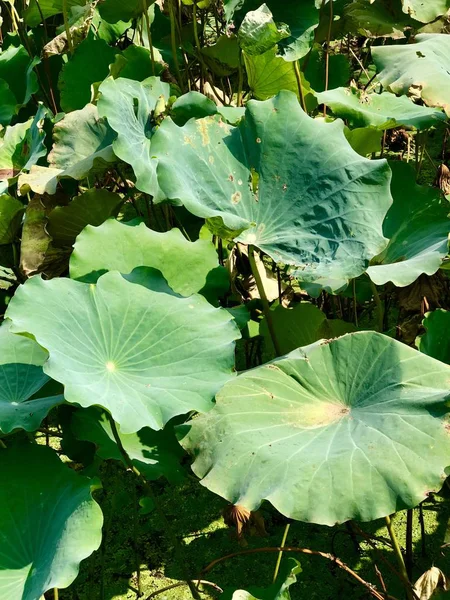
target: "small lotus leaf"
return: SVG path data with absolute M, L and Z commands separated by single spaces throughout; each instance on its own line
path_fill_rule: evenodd
M 415 172 L 413 166 L 403 162 L 391 162 L 393 176 L 391 189 L 394 202 L 387 214 L 383 226 L 383 234 L 391 240 L 385 250 L 372 260 L 367 272 L 374 283 L 381 285 L 391 281 L 399 288 L 412 284 L 422 273 L 432 275 L 438 270 L 447 252 L 450 223 L 448 216 L 450 212 L 450 204 L 438 189 L 428 186 L 420 186 L 415 183 Z
M 437 309 L 426 314 L 422 324 L 426 331 L 423 335 L 417 338 L 416 344 L 420 351 L 432 357 L 445 363 L 450 364 L 450 312 L 442 309 Z
M 126 274 L 141 266 L 152 267 L 161 271 L 171 288 L 177 293 L 187 296 L 202 289 L 207 282 L 208 273 L 217 267 L 217 255 L 213 244 L 208 240 L 187 241 L 178 229 L 163 233 L 152 231 L 143 223 L 136 225 L 124 224 L 112 219 L 97 227 L 89 226 L 78 236 L 70 262 L 70 274 L 73 279 L 94 283 L 100 275 L 107 271 L 114 270 Z

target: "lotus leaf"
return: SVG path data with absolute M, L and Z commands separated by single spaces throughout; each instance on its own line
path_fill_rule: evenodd
M 51 355 L 43 369 L 48 375 L 65 385 L 65 399 L 85 407 L 98 404 L 108 410 L 120 426 L 122 433 L 133 433 L 145 426 L 160 430 L 173 416 L 194 410 L 203 411 L 210 409 L 213 396 L 232 375 L 234 360 L 234 341 L 241 335 L 228 312 L 212 307 L 203 297 L 196 295 L 184 298 L 158 292 L 127 281 L 116 270 L 99 277 L 96 285 L 62 278 L 46 281 L 34 276 L 17 290 L 5 314 L 13 321 L 12 332 L 29 332 Z
M 438 491 L 446 478 L 450 445 L 448 429 L 448 408 L 450 367 L 386 336 L 372 332 L 359 332 L 296 350 L 282 358 L 244 373 L 224 386 L 217 396 L 217 402 L 213 410 L 180 427 L 181 444 L 196 457 L 192 467 L 204 486 L 235 504 L 251 510 L 256 510 L 264 499 L 269 500 L 282 514 L 298 520 L 330 525 L 353 519 L 369 521 L 418 504 L 433 490 Z

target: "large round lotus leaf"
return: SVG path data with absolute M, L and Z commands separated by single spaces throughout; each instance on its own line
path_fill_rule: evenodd
M 436 106 L 444 108 L 446 114 L 450 117 L 450 73 L 448 69 L 450 58 L 450 36 L 443 34 L 421 34 L 416 36 L 414 44 L 391 46 L 378 46 L 371 49 L 374 62 L 379 72 L 378 79 L 385 88 L 397 94 L 408 94 L 419 95 L 428 106 Z
M 383 130 L 397 127 L 402 125 L 422 129 L 428 128 L 446 119 L 446 114 L 439 110 L 418 105 L 405 97 L 398 97 L 389 92 L 365 94 L 352 88 L 345 88 L 341 87 L 317 94 L 317 98 L 320 104 L 324 104 L 330 107 L 335 116 L 345 119 L 351 128 L 372 126 Z
M 123 78 L 115 79 L 110 77 L 103 82 L 99 88 L 101 95 L 98 104 L 99 115 L 107 118 L 109 124 L 117 134 L 117 138 L 113 144 L 114 151 L 117 156 L 132 166 L 136 177 L 136 187 L 140 190 L 151 194 L 155 196 L 158 189 L 151 160 L 153 153 L 151 149 L 151 139 L 153 131 L 151 116 L 161 95 L 167 100 L 170 95 L 170 85 L 153 76 L 141 82 Z
M 394 1 L 390 0 L 353 0 L 353 2 L 345 2 L 343 13 L 343 18 L 338 20 L 336 24 L 342 22 L 341 31 L 346 34 L 352 33 L 371 38 L 385 37 L 389 38 L 398 39 L 405 38 L 405 30 L 408 26 L 409 28 L 418 25 L 402 12 L 399 0 Z
M 416 344 L 420 351 L 440 361 L 450 364 L 450 312 L 442 309 L 438 309 L 434 311 L 426 313 L 425 317 L 422 324 L 426 332 L 416 340 Z
M 10 332 L 10 322 L 4 322 L 0 327 L 0 432 L 7 434 L 17 428 L 21 428 L 27 431 L 32 431 L 38 428 L 41 422 L 53 407 L 63 402 L 63 395 L 47 396 L 43 386 L 49 381 L 49 377 L 44 373 L 42 367 L 48 357 L 48 353 L 33 340 L 27 337 L 16 335 Z
M 43 371 L 65 385 L 65 400 L 84 406 L 99 405 L 107 409 L 121 426 L 122 433 L 133 433 L 147 426 L 159 430 L 172 417 L 192 410 L 205 411 L 210 409 L 213 396 L 232 375 L 234 360 L 234 341 L 240 334 L 227 311 L 212 307 L 203 297 L 196 295 L 184 298 L 158 292 L 127 281 L 115 270 L 100 277 L 96 285 L 62 278 L 45 281 L 38 277 L 33 277 L 17 290 L 7 309 L 7 315 L 13 322 L 13 332 L 30 332 L 50 354 Z
M 445 470 L 449 463 L 450 441 L 447 418 L 447 405 L 450 394 L 450 367 L 388 337 L 372 332 L 359 332 L 297 350 L 285 357 L 247 372 L 225 385 L 218 395 L 215 409 L 180 428 L 181 444 L 196 457 L 192 468 L 201 479 L 204 486 L 235 504 L 254 510 L 267 498 L 283 515 L 299 520 L 330 525 L 352 519 L 369 521 L 418 504 L 431 491 L 440 489 L 446 477 Z
M 424 23 L 428 23 L 434 20 L 438 17 L 447 13 L 450 8 L 450 0 L 402 0 L 403 11 L 414 19 Z
M 257 246 L 277 261 L 302 267 L 301 278 L 305 280 L 323 277 L 340 280 L 357 276 L 365 270 L 370 259 L 384 249 L 386 242 L 382 234 L 382 221 L 391 203 L 389 187 L 390 169 L 385 161 L 371 161 L 360 156 L 351 148 L 344 135 L 342 122 L 326 123 L 312 119 L 303 112 L 294 94 L 283 90 L 277 97 L 263 102 L 249 101 L 244 119 L 235 128 L 214 117 L 190 121 L 180 128 L 166 118 L 152 139 L 152 153 L 158 157 L 158 182 L 168 198 L 181 201 L 191 213 L 204 217 L 221 217 L 228 228 L 246 231 L 237 237 L 238 241 Z
M 126 274 L 141 266 L 146 266 L 158 269 L 175 292 L 185 296 L 198 292 L 204 287 L 209 272 L 217 266 L 217 255 L 213 244 L 208 240 L 188 241 L 177 228 L 163 234 L 152 230 L 142 223 L 132 226 L 110 219 L 98 227 L 87 226 L 77 238 L 70 261 L 70 274 L 72 278 L 92 283 L 96 282 L 99 276 L 107 271 L 114 270 Z
M 450 212 L 450 204 L 437 188 L 420 186 L 415 183 L 415 172 L 413 166 L 402 162 L 391 162 L 393 176 L 391 189 L 394 200 L 383 225 L 383 233 L 390 240 L 386 249 L 372 260 L 367 272 L 374 283 L 381 285 L 391 281 L 399 288 L 412 284 L 422 273 L 432 275 L 438 270 L 447 252 L 450 223 L 448 216 Z
M 0 451 L 0 478 L 6 483 L 0 487 L 0 597 L 5 600 L 38 600 L 48 589 L 68 587 L 77 576 L 80 562 L 100 547 L 103 519 L 101 509 L 92 497 L 93 485 L 89 479 L 76 473 L 63 464 L 53 450 L 44 446 L 30 445 Z
M 183 473 L 179 462 L 183 452 L 174 435 L 173 427 L 169 425 L 162 430 L 156 431 L 146 427 L 136 433 L 124 434 L 118 431 L 121 442 L 128 455 L 139 470 L 147 479 L 155 480 L 164 475 L 170 481 L 179 481 Z M 77 439 L 94 443 L 96 447 L 96 452 L 103 460 L 112 459 L 124 462 L 115 440 L 109 420 L 103 410 L 92 407 L 88 409 L 80 409 L 76 411 L 71 420 L 71 430 Z
M 29 27 L 37 27 L 42 21 L 42 16 L 46 19 L 51 16 L 63 13 L 64 4 L 69 12 L 73 7 L 84 6 L 85 4 L 85 0 L 31 0 L 27 8 L 24 12 L 24 20 Z

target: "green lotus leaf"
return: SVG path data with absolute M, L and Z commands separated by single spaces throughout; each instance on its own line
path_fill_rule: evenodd
M 280 40 L 278 44 L 279 52 L 286 61 L 295 61 L 307 54 L 314 37 L 314 32 L 319 23 L 321 0 L 297 0 L 280 2 L 276 0 L 267 0 L 265 4 L 272 14 L 274 22 L 286 24 L 290 33 L 289 37 Z M 225 16 L 229 19 L 233 18 L 239 25 L 250 11 L 256 11 L 262 4 L 261 0 L 230 0 L 225 3 Z
M 37 445 L 29 445 L 1 450 L 0 477 L 9 483 L 0 488 L 0 526 L 2 545 L 2 552 L 0 556 L 0 596 L 8 600 L 38 600 L 48 589 L 68 587 L 77 576 L 80 562 L 100 547 L 103 518 L 101 509 L 92 497 L 93 486 L 92 481 L 65 466 L 51 448 Z
M 396 94 L 406 94 L 419 95 L 428 106 L 442 107 L 450 117 L 450 74 L 448 70 L 448 65 L 450 58 L 450 36 L 443 34 L 421 34 L 416 36 L 414 44 L 398 46 L 381 46 L 372 48 L 372 56 L 378 71 L 378 79 L 386 89 Z
M 60 100 L 62 109 L 67 112 L 81 109 L 91 101 L 92 92 L 90 87 L 95 83 L 103 81 L 109 74 L 109 65 L 114 62 L 116 54 L 120 51 L 109 46 L 104 40 L 96 39 L 90 34 L 76 49 L 72 57 L 62 68 L 58 82 L 58 87 L 60 91 Z
M 152 151 L 158 158 L 157 172 L 159 184 L 167 197 L 182 202 L 190 212 L 201 217 L 221 217 L 225 225 L 232 230 L 247 229 L 235 239 L 240 242 L 255 245 L 277 261 L 301 266 L 301 280 L 325 278 L 345 280 L 359 275 L 366 269 L 369 259 L 379 253 L 387 244 L 382 234 L 382 221 L 391 203 L 389 187 L 390 169 L 385 161 L 370 161 L 356 154 L 345 139 L 342 122 L 326 123 L 312 119 L 302 111 L 294 94 L 282 91 L 276 98 L 263 102 L 249 101 L 245 116 L 235 128 L 214 117 L 190 121 L 180 129 L 169 119 L 165 119 L 152 139 Z
M 32 339 L 10 333 L 10 322 L 3 322 L 0 329 L 0 433 L 8 434 L 15 429 L 20 428 L 30 431 L 36 430 L 52 408 L 64 401 L 63 395 L 46 395 L 46 388 L 42 389 L 49 380 L 48 376 L 44 374 L 42 367 L 48 357 L 48 353 Z
M 113 144 L 114 151 L 117 156 L 132 166 L 136 177 L 136 186 L 139 190 L 155 195 L 158 188 L 154 170 L 151 161 L 152 152 L 151 147 L 151 140 L 153 128 L 150 122 L 150 117 L 156 106 L 158 99 L 162 96 L 167 100 L 170 95 L 170 85 L 155 77 L 151 77 L 141 82 L 120 78 L 116 80 L 109 78 L 100 85 L 101 96 L 98 102 L 99 115 L 107 118 L 109 124 L 117 134 L 117 138 Z
M 7 49 L 0 53 L 0 98 L 2 101 L 0 109 L 0 124 L 5 125 L 9 124 L 12 118 L 19 110 L 23 106 L 27 104 L 31 97 L 38 89 L 38 83 L 36 74 L 33 69 L 40 62 L 39 58 L 30 59 L 29 54 L 23 46 L 18 46 L 10 45 Z
M 97 404 L 108 410 L 120 426 L 122 433 L 133 433 L 146 426 L 159 430 L 173 417 L 193 410 L 204 411 L 210 409 L 213 396 L 232 375 L 234 360 L 234 341 L 240 334 L 227 311 L 212 307 L 203 297 L 197 295 L 181 298 L 151 290 L 127 281 L 115 270 L 99 278 L 96 285 L 62 278 L 45 281 L 38 277 L 33 277 L 17 290 L 7 309 L 7 317 L 13 321 L 12 331 L 31 333 L 49 352 L 50 357 L 43 370 L 55 380 L 65 384 L 65 399 L 85 407 Z
M 199 291 L 205 286 L 209 272 L 217 266 L 217 256 L 213 243 L 208 240 L 187 241 L 179 230 L 175 228 L 168 232 L 162 233 L 151 230 L 143 223 L 132 226 L 110 219 L 98 227 L 87 226 L 77 238 L 70 262 L 70 277 L 94 284 L 100 275 L 107 271 L 116 270 L 125 274 L 140 266 L 152 267 L 159 270 L 174 291 L 184 296 L 188 296 Z
M 179 97 L 174 103 L 171 108 L 171 116 L 173 120 L 177 125 L 182 126 L 191 118 L 201 118 L 217 114 L 221 114 L 224 119 L 231 124 L 235 124 L 242 118 L 246 110 L 242 107 L 218 107 L 212 100 L 200 93 L 195 91 L 191 91 Z
M 257 55 L 262 54 L 273 47 L 280 41 L 290 36 L 290 32 L 287 26 L 282 24 L 278 26 L 273 20 L 273 16 L 266 4 L 262 4 L 257 10 L 249 11 L 242 22 L 238 32 L 238 39 L 241 49 L 249 55 Z
M 450 0 L 426 0 L 426 2 L 423 0 L 402 0 L 403 11 L 414 19 L 423 23 L 428 23 L 445 14 L 450 10 Z
M 438 270 L 448 250 L 448 237 L 450 230 L 450 204 L 438 189 L 432 187 L 420 186 L 415 183 L 415 171 L 411 164 L 396 161 L 391 163 L 393 176 L 391 189 L 394 201 L 386 216 L 383 226 L 384 235 L 391 240 L 383 252 L 372 260 L 367 272 L 374 283 L 380 285 L 392 281 L 398 288 L 412 284 L 422 273 L 432 275 Z
M 211 70 L 220 77 L 229 76 L 239 68 L 239 47 L 237 39 L 237 36 L 224 34 L 218 37 L 216 42 L 212 46 L 207 46 L 201 49 L 204 61 Z
M 75 197 L 67 206 L 58 206 L 49 214 L 47 228 L 48 232 L 51 237 L 54 244 L 58 246 L 71 246 L 74 242 L 76 238 L 87 225 L 98 226 L 100 225 L 113 215 L 116 215 L 123 202 L 123 198 L 118 194 L 103 189 L 93 188 Z
M 280 305 L 271 311 L 271 317 L 275 330 L 281 354 L 286 354 L 301 346 L 306 346 L 324 338 L 333 338 L 348 333 L 356 331 L 355 327 L 350 323 L 337 319 L 327 319 L 326 315 L 318 308 L 309 302 L 302 302 L 290 310 Z M 274 358 L 276 355 L 273 347 L 266 317 L 260 322 L 260 333 L 264 338 L 266 346 Z
M 115 61 L 110 67 L 110 73 L 115 79 L 119 77 L 138 81 L 142 81 L 153 75 L 158 75 L 164 70 L 164 65 L 162 57 L 159 51 L 153 47 L 154 61 L 154 71 L 153 69 L 150 50 L 140 46 L 131 45 L 120 54 L 117 54 Z
M 34 118 L 31 118 L 25 122 L 7 127 L 2 138 L 0 140 L 0 181 L 4 181 L 4 187 L 7 188 L 9 183 L 23 170 L 29 170 L 47 151 L 44 143 L 45 137 L 45 133 L 43 129 L 44 121 L 47 111 L 41 104 Z
M 147 8 L 156 0 L 128 0 L 124 2 L 121 0 L 105 0 L 99 4 L 98 9 L 101 17 L 109 23 L 114 24 L 120 21 L 128 22 L 139 17 L 143 14 L 144 6 Z
M 359 332 L 299 349 L 282 358 L 242 374 L 222 388 L 212 411 L 179 428 L 182 446 L 196 457 L 192 468 L 205 487 L 235 504 L 255 511 L 265 498 L 284 515 L 302 521 L 331 525 L 352 519 L 370 521 L 416 505 L 426 497 L 430 490 L 439 490 L 446 478 L 450 441 L 447 429 L 450 367 L 386 336 L 372 332 Z
M 155 431 L 146 427 L 136 433 L 128 434 L 122 434 L 119 429 L 119 436 L 125 450 L 135 466 L 147 479 L 154 480 L 162 476 L 173 482 L 182 479 L 182 471 L 180 462 L 183 452 L 176 439 L 173 428 L 166 426 L 163 431 Z M 80 409 L 76 411 L 71 420 L 71 429 L 77 439 L 94 443 L 96 447 L 96 454 L 105 460 L 112 459 L 123 462 L 123 458 L 114 439 L 109 420 L 105 413 L 96 408 L 92 407 L 88 409 Z
M 296 576 L 303 571 L 299 562 L 291 557 L 282 562 L 280 568 L 276 581 L 267 588 L 253 587 L 248 588 L 252 591 L 237 590 L 228 594 L 225 589 L 222 600 L 291 600 L 289 589 L 297 580 Z
M 284 61 L 284 59 L 276 55 L 276 48 L 275 47 L 260 55 L 248 55 L 243 51 L 244 64 L 246 68 L 249 88 L 256 99 L 265 100 L 274 96 L 282 90 L 289 90 L 299 96 L 298 85 L 293 63 Z M 315 109 L 316 102 L 309 84 L 301 73 L 301 82 L 303 94 L 308 110 Z
M 96 106 L 88 103 L 84 108 L 70 112 L 54 126 L 53 135 L 54 144 L 48 156 L 48 161 L 51 168 L 68 171 L 63 176 L 73 176 L 74 179 L 78 179 L 77 175 L 78 171 L 85 172 L 84 165 L 102 156 L 105 161 L 108 155 L 113 156 L 111 145 L 116 136 L 104 119 L 99 118 Z
M 2 194 L 0 197 L 0 244 L 8 244 L 15 241 L 18 230 L 20 227 L 22 218 L 24 211 L 24 207 L 22 203 L 13 197 L 7 194 Z
M 324 104 L 330 107 L 335 116 L 346 120 L 350 128 L 361 127 L 376 127 L 382 130 L 394 128 L 402 125 L 419 129 L 426 129 L 447 119 L 444 112 L 433 108 L 429 108 L 415 104 L 405 96 L 398 97 L 388 92 L 367 94 L 352 88 L 341 88 L 343 87 L 316 94 L 320 104 Z
M 396 39 L 400 39 L 405 38 L 405 28 L 417 26 L 411 18 L 403 13 L 400 0 L 393 2 L 390 0 L 358 0 L 346 3 L 341 21 L 343 22 L 343 29 L 346 33 L 350 32 L 371 38 L 377 38 L 382 37 Z
M 450 364 L 450 338 L 449 334 L 450 328 L 450 312 L 442 309 L 437 309 L 426 314 L 422 324 L 426 331 L 423 335 L 417 338 L 416 344 L 420 351 L 432 357 L 445 363 Z
M 362 156 L 370 156 L 375 152 L 381 152 L 381 147 L 383 134 L 382 130 L 375 127 L 368 127 L 352 129 L 345 127 L 344 132 L 346 138 L 353 149 Z
M 45 20 L 53 15 L 62 14 L 64 9 L 64 3 L 66 3 L 67 9 L 69 12 L 72 7 L 84 6 L 86 4 L 85 0 L 31 0 L 28 7 L 24 12 L 24 20 L 29 27 L 37 27 L 42 21 L 41 12 Z
M 48 156 L 49 168 L 36 165 L 32 166 L 29 173 L 20 175 L 18 185 L 22 194 L 26 194 L 30 189 L 39 194 L 55 194 L 60 179 L 67 178 L 81 180 L 89 175 L 100 174 L 110 167 L 110 163 L 116 160 L 112 147 L 112 143 L 116 135 L 107 124 L 105 120 L 98 117 L 97 107 L 88 103 L 83 109 L 71 112 L 54 126 L 54 143 L 51 151 Z
M 326 72 L 326 54 L 323 49 L 319 44 L 315 44 L 308 55 L 302 62 L 304 69 L 304 77 L 307 81 L 312 89 L 318 92 L 325 90 L 325 87 L 332 89 L 342 86 L 346 86 L 352 77 L 348 58 L 342 54 L 330 54 L 328 57 L 329 64 L 328 85 L 326 86 L 325 76 Z

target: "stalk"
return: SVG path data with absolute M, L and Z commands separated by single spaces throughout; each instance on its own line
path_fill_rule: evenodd
M 236 103 L 238 107 L 240 107 L 242 103 L 242 99 L 243 79 L 242 56 L 242 52 L 240 49 L 239 53 L 238 74 L 238 82 L 237 99 Z
M 413 575 L 412 571 L 413 567 L 413 509 L 407 510 L 406 535 L 406 547 L 405 564 L 408 575 L 409 580 L 411 580 Z
M 59 600 L 59 593 L 57 588 L 54 588 L 54 596 L 53 594 L 54 600 Z
M 3 439 L 0 439 L 0 448 L 5 449 L 7 448 L 6 444 L 1 440 Z
M 115 421 L 109 413 L 106 413 L 110 423 L 113 436 L 126 465 L 137 477 L 146 493 L 152 500 L 159 517 L 164 525 L 165 530 L 171 539 L 174 549 L 177 553 L 180 566 L 185 569 L 187 563 L 180 546 L 179 541 L 172 529 L 170 524 L 164 513 L 160 508 L 152 489 L 145 477 L 141 473 L 133 463 L 125 449 L 120 438 Z M 198 592 L 193 582 L 186 576 L 186 583 L 190 589 L 192 597 L 196 600 L 201 600 Z
M 370 280 L 371 287 L 372 291 L 375 301 L 377 309 L 377 313 L 378 329 L 381 334 L 384 329 L 384 307 L 375 284 Z
M 151 61 L 152 67 L 152 75 L 155 76 L 155 65 L 154 48 L 153 48 L 151 32 L 150 23 L 148 14 L 148 10 L 146 6 L 146 1 L 142 0 L 143 5 L 143 9 L 146 26 L 149 46 L 150 50 Z
M 201 53 L 201 46 L 198 33 L 197 12 L 197 6 L 195 0 L 194 0 L 193 7 L 193 26 L 194 38 L 196 46 L 198 58 L 200 65 L 201 76 L 200 81 L 200 89 L 201 93 L 204 93 L 205 68 Z
M 252 273 L 254 277 L 261 300 L 262 301 L 264 314 L 267 320 L 269 331 L 277 356 L 281 356 L 280 348 L 273 323 L 268 300 L 256 263 L 254 255 L 255 251 L 253 246 L 248 246 L 248 255 Z
M 63 13 L 64 25 L 68 44 L 69 52 L 72 56 L 74 51 L 71 35 L 69 22 L 68 17 L 68 13 L 67 0 L 63 0 Z
M 404 581 L 406 593 L 408 600 L 416 600 L 412 590 L 402 553 L 396 536 L 394 530 L 392 526 L 392 522 L 390 516 L 386 516 L 385 519 L 386 525 L 393 547 L 394 553 L 396 557 L 400 572 Z
M 177 53 L 176 34 L 176 26 L 175 21 L 174 8 L 173 4 L 174 0 L 169 0 L 169 14 L 171 30 L 171 44 L 175 70 L 179 85 L 182 92 L 184 93 L 184 88 L 180 70 L 179 66 Z
M 287 523 L 284 531 L 281 543 L 281 548 L 278 555 L 273 578 L 273 582 L 274 584 L 276 580 L 278 575 L 281 562 L 282 558 L 283 552 L 282 548 L 285 546 L 290 527 L 290 523 Z
M 302 87 L 300 70 L 298 61 L 294 61 L 294 70 L 297 82 L 298 89 L 301 106 L 305 113 L 307 113 L 307 109 L 303 92 L 303 88 Z
M 325 60 L 325 91 L 329 90 L 328 89 L 329 71 L 329 50 L 331 38 L 331 32 L 334 14 L 333 16 L 333 0 L 329 0 L 330 13 L 329 18 L 330 18 L 328 30 L 327 35 L 327 42 Z M 326 116 L 326 105 L 324 104 L 323 111 L 323 115 L 325 119 Z

